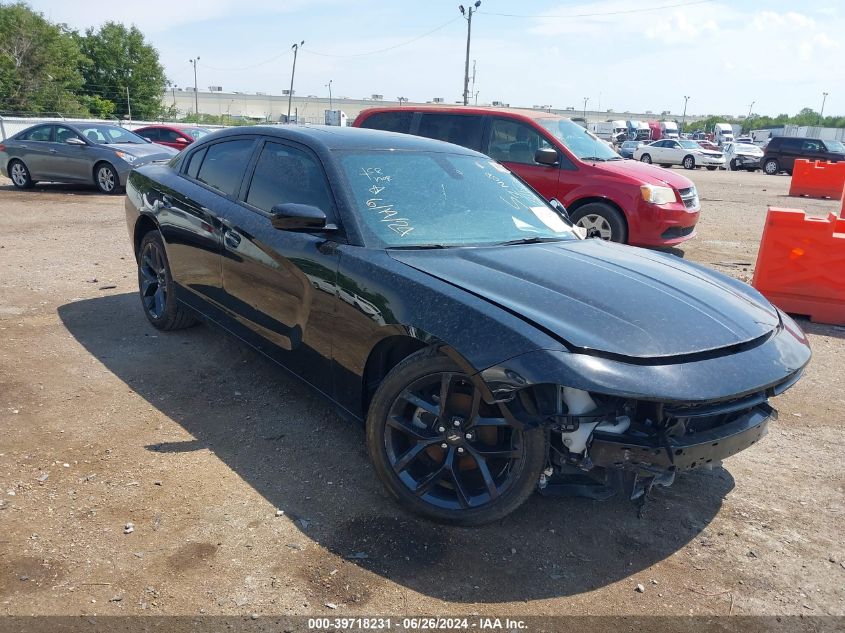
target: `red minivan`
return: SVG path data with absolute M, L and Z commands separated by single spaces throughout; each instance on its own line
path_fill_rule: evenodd
M 360 113 L 352 125 L 359 127 L 408 133 L 449 142 L 480 151 L 501 163 L 522 178 L 548 199 L 556 198 L 566 207 L 572 219 L 578 226 L 597 229 L 604 239 L 642 246 L 672 246 L 693 238 L 700 210 L 699 198 L 694 183 L 673 171 L 621 157 L 606 144 L 568 118 L 540 111 L 474 107 L 433 107 L 374 107 Z

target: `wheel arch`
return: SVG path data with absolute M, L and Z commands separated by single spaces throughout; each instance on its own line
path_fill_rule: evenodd
M 152 231 L 157 231 L 161 229 L 155 219 L 151 216 L 146 214 L 141 214 L 136 221 L 133 232 L 133 248 L 137 260 L 139 253 L 140 244 L 146 234 Z
M 101 158 L 96 161 L 93 166 L 91 172 L 92 179 L 96 186 L 97 180 L 97 171 L 100 166 L 104 164 L 109 166 L 113 171 L 115 175 L 116 183 L 116 187 L 122 186 L 120 182 L 120 175 L 116 167 L 113 162 L 105 158 Z

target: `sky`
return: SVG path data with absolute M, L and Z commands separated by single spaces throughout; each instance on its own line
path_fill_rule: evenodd
M 845 114 L 845 2 L 838 0 L 652 0 L 546 1 L 483 0 L 472 21 L 471 60 L 476 60 L 477 103 L 505 102 L 515 106 L 547 105 L 580 109 L 589 97 L 588 108 L 681 113 L 688 94 L 688 114 L 746 115 L 752 102 L 754 114 L 796 113 L 805 106 L 818 111 L 826 91 L 825 115 Z M 168 79 L 179 86 L 193 86 L 193 69 L 188 60 L 199 55 L 197 70 L 200 90 L 219 84 L 224 90 L 278 94 L 289 87 L 293 59 L 290 46 L 305 40 L 296 61 L 295 94 L 327 96 L 330 79 L 333 95 L 360 98 L 375 94 L 421 102 L 442 96 L 448 103 L 462 98 L 467 23 L 458 10 L 459 0 L 397 1 L 375 0 L 146 0 L 142 3 L 83 0 L 30 0 L 30 5 L 50 19 L 80 30 L 109 20 L 137 25 L 159 52 Z

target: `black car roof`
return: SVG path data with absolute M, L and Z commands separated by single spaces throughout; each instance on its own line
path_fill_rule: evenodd
M 461 146 L 445 142 L 412 135 L 364 128 L 315 125 L 288 125 L 266 125 L 231 128 L 216 132 L 202 139 L 203 143 L 226 136 L 249 135 L 262 135 L 297 141 L 313 146 L 320 146 L 327 150 L 339 149 L 406 150 L 439 152 L 470 155 L 483 157 L 483 154 Z

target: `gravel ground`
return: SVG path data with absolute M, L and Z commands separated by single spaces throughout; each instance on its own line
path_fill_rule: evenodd
M 725 462 L 723 469 L 693 473 L 656 492 L 641 519 L 627 501 L 552 500 L 536 496 L 503 522 L 477 529 L 450 529 L 407 516 L 386 497 L 368 464 L 361 429 L 343 421 L 309 391 L 230 338 L 203 326 L 172 334 L 159 334 L 146 323 L 136 297 L 134 264 L 125 225 L 122 198 L 98 195 L 84 188 L 45 186 L 21 194 L 4 181 L 0 185 L 0 482 L 0 614 L 316 614 L 679 615 L 845 615 L 845 543 L 842 538 L 845 329 L 804 322 L 816 355 L 802 381 L 774 403 L 781 413 L 765 440 Z M 786 198 L 789 177 L 703 171 L 692 174 L 704 201 L 698 237 L 674 253 L 750 281 L 767 205 L 801 208 L 822 215 L 839 203 Z

